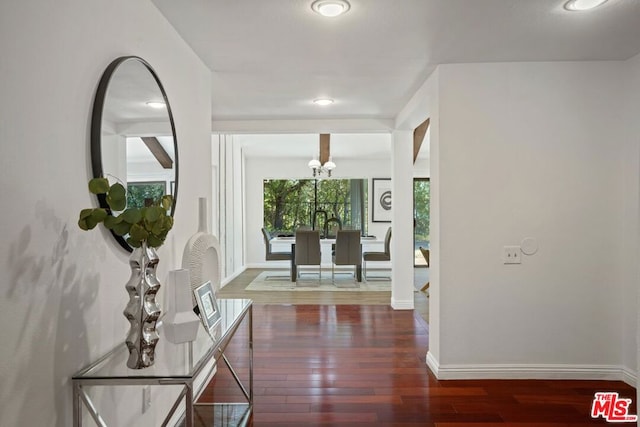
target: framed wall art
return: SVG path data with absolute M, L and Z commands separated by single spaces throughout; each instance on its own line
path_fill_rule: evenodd
M 372 222 L 391 222 L 392 218 L 391 214 L 392 202 L 392 193 L 391 178 L 372 178 L 372 193 L 371 197 L 372 205 Z
M 143 207 L 148 206 L 147 202 L 152 202 L 161 199 L 163 195 L 167 194 L 166 191 L 166 181 L 145 181 L 143 182 L 127 182 L 127 207 L 143 208 Z

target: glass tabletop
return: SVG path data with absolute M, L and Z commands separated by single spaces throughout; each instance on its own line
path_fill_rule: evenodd
M 170 342 L 163 336 L 161 322 L 157 322 L 160 338 L 156 346 L 154 366 L 142 369 L 129 369 L 126 365 L 128 351 L 124 342 L 109 353 L 74 375 L 72 379 L 112 379 L 169 378 L 173 379 L 193 377 L 220 343 L 226 342 L 248 311 L 252 303 L 251 299 L 218 299 L 217 303 L 221 316 L 221 320 L 213 329 L 211 335 L 206 331 L 204 325 L 201 323 L 195 340 L 191 342 L 176 344 Z

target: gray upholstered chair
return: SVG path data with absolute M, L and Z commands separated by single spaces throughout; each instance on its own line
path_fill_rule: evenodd
M 389 227 L 386 233 L 384 243 L 384 252 L 363 252 L 363 268 L 364 272 L 365 280 L 367 279 L 367 261 L 371 261 L 382 262 L 391 260 L 390 246 L 390 242 L 392 233 L 391 227 Z M 384 278 L 387 279 L 387 277 Z
M 265 245 L 266 254 L 265 257 L 266 261 L 290 261 L 292 257 L 292 252 L 272 252 L 271 241 L 270 243 L 272 237 L 268 231 L 264 228 L 262 228 L 262 232 Z M 267 280 L 272 279 L 287 279 L 291 276 L 280 276 L 268 275 L 266 278 Z
M 295 236 L 295 251 L 296 279 L 296 285 L 301 287 L 301 283 L 298 280 L 301 274 L 300 266 L 318 266 L 318 286 L 320 285 L 321 275 L 321 257 L 320 234 L 319 230 L 297 230 Z
M 337 230 L 336 242 L 332 254 L 332 283 L 340 288 L 340 285 L 335 283 L 335 265 L 350 265 L 354 266 L 354 277 L 357 287 L 357 282 L 361 282 L 362 278 L 362 248 L 360 238 L 361 234 L 360 230 Z

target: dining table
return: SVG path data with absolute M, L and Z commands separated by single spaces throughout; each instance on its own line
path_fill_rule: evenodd
M 297 267 L 295 261 L 295 236 L 278 236 L 271 238 L 270 243 L 276 247 L 279 246 L 287 246 L 287 250 L 290 250 L 292 255 L 290 262 L 290 277 L 292 282 L 295 282 L 297 277 Z M 321 248 L 321 253 L 322 259 L 321 264 L 331 264 L 332 248 L 336 241 L 336 238 L 320 238 Z M 384 245 L 384 240 L 379 239 L 375 236 L 363 236 L 361 239 L 361 243 L 363 247 L 363 251 L 368 250 L 379 250 L 379 245 Z M 361 268 L 358 268 L 356 272 L 357 281 L 360 282 L 362 277 Z

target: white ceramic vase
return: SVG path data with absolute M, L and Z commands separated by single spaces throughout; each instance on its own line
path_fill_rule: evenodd
M 220 289 L 220 258 L 219 260 L 220 249 L 218 239 L 207 231 L 207 202 L 206 198 L 199 198 L 199 224 L 198 231 L 188 240 L 183 253 L 182 268 L 189 270 L 192 290 L 194 290 L 205 282 L 210 281 L 215 292 Z
M 162 331 L 168 341 L 174 343 L 180 343 L 192 341 L 196 339 L 199 327 L 201 322 L 199 318 L 193 310 L 192 294 L 189 271 L 185 269 L 177 269 L 169 272 L 165 285 L 167 288 L 167 299 L 166 304 L 168 309 L 162 321 Z

